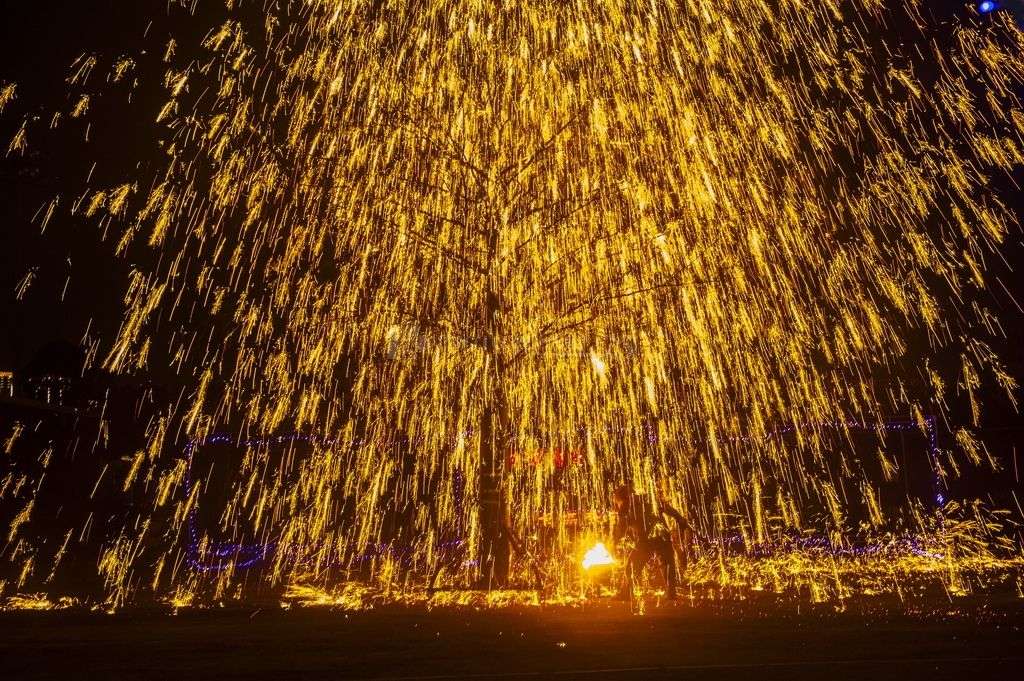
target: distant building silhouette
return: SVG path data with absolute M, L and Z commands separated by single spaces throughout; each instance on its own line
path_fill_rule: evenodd
M 78 396 L 77 389 L 81 382 L 84 365 L 84 353 L 78 345 L 58 339 L 44 345 L 22 371 L 25 396 L 48 405 L 63 406 L 75 406 Z
M 41 402 L 59 406 L 64 406 L 67 402 L 73 384 L 69 377 L 57 375 L 44 375 L 37 377 L 33 377 L 27 380 L 28 391 L 31 397 Z

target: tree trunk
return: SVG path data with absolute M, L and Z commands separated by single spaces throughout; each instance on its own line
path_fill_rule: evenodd
M 498 442 L 501 438 L 495 433 L 496 405 L 492 402 L 486 405 L 481 424 L 481 442 L 479 479 L 480 557 L 480 572 L 481 586 L 486 589 L 503 588 L 508 584 L 510 550 L 505 519 L 505 511 L 500 488 L 500 467 Z
M 499 299 L 489 287 L 484 306 L 485 350 L 488 354 L 487 366 L 482 380 L 483 400 L 483 412 L 481 416 L 480 449 L 480 467 L 478 475 L 480 534 L 479 566 L 480 586 L 487 589 L 504 588 L 508 583 L 510 558 L 510 539 L 508 535 L 505 506 L 501 491 L 502 445 L 508 434 L 504 432 L 505 419 L 501 418 L 502 401 L 500 394 L 503 379 L 501 364 L 496 352 L 494 339 L 497 331 L 497 317 L 499 313 Z

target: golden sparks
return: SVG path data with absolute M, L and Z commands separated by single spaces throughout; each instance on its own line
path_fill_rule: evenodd
M 315 589 L 349 575 L 380 584 L 408 583 L 408 574 L 473 572 L 497 523 L 519 538 L 513 575 L 539 570 L 553 586 L 578 578 L 582 537 L 602 536 L 609 486 L 628 481 L 638 492 L 681 508 L 701 535 L 718 540 L 739 533 L 752 546 L 814 525 L 842 547 L 853 507 L 879 529 L 892 520 L 877 487 L 898 473 L 891 453 L 853 448 L 844 423 L 880 429 L 886 416 L 907 415 L 927 429 L 927 414 L 947 414 L 953 385 L 979 416 L 982 375 L 1015 386 L 984 341 L 994 320 L 971 296 L 987 284 L 985 262 L 1016 227 L 1007 208 L 984 188 L 989 177 L 1020 166 L 1024 144 L 1024 112 L 1012 91 L 1022 82 L 1021 33 L 1007 21 L 964 24 L 945 37 L 908 2 L 891 11 L 875 0 L 818 3 L 678 0 L 287 0 L 262 15 L 228 1 L 230 19 L 190 47 L 187 34 L 160 46 L 166 100 L 153 112 L 165 156 L 155 177 L 88 189 L 76 212 L 102 222 L 120 252 L 146 248 L 158 255 L 130 277 L 124 321 L 102 364 L 115 372 L 166 362 L 194 385 L 154 434 L 155 446 L 125 457 L 122 486 L 147 488 L 155 524 L 171 508 L 160 559 L 140 557 L 158 534 L 147 518 L 128 525 L 100 563 L 116 603 L 157 564 L 154 587 L 184 604 L 204 584 L 219 598 L 238 593 L 249 558 L 217 547 L 262 545 L 262 575 L 304 598 L 331 600 Z M 255 439 L 296 431 L 309 435 L 306 445 L 250 443 L 232 467 L 213 526 L 194 527 L 195 510 L 214 503 L 180 451 L 220 429 Z M 88 54 L 73 66 L 69 119 L 90 116 L 89 75 L 108 67 Z M 702 558 L 694 574 L 727 585 L 757 571 L 739 558 L 729 563 Z M 143 76 L 141 65 L 122 56 L 110 64 L 107 85 Z M 955 437 L 968 462 L 989 458 L 967 423 Z M 789 558 L 746 581 L 786 582 Z M 906 22 L 905 45 L 886 38 L 887 24 Z M 6 150 L 22 154 L 30 135 L 23 125 Z M 831 558 L 818 558 L 814 569 L 839 574 Z M 219 570 L 191 571 L 189 562 L 216 563 Z M 0 107 L 14 96 L 13 86 L 2 87 Z M 958 367 L 934 358 L 961 354 Z

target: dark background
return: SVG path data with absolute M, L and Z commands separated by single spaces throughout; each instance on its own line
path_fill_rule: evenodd
M 37 3 L 5 3 L 3 25 L 0 29 L 0 83 L 17 82 L 18 96 L 0 118 L 0 136 L 4 150 L 25 115 L 39 118 L 30 129 L 27 154 L 0 158 L 0 353 L 0 368 L 23 368 L 46 344 L 59 339 L 78 346 L 86 335 L 109 339 L 119 326 L 128 273 L 139 263 L 132 258 L 113 257 L 117 232 L 104 239 L 94 220 L 68 218 L 67 208 L 88 184 L 97 187 L 133 179 L 125 173 L 143 158 L 138 177 L 146 177 L 146 160 L 160 161 L 154 122 L 164 96 L 158 80 L 164 69 L 152 68 L 172 35 L 180 39 L 183 28 L 215 25 L 210 21 L 188 22 L 186 13 L 167 0 L 89 0 L 85 2 L 58 1 Z M 71 122 L 66 116 L 79 96 L 66 82 L 72 62 L 85 53 L 95 53 L 101 61 L 90 81 L 94 94 L 88 115 Z M 139 61 L 135 74 L 141 82 L 99 87 L 112 60 L 122 54 Z M 40 210 L 60 194 L 59 215 L 40 233 Z M 15 289 L 30 271 L 37 275 L 21 301 L 16 299 Z M 57 131 L 46 130 L 54 109 L 66 112 Z M 213 18 L 222 11 L 223 3 L 199 2 Z M 125 105 L 130 89 L 132 105 Z

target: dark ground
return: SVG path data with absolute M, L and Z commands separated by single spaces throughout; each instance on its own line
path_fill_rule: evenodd
M 580 609 L 547 608 L 477 611 L 473 610 L 388 608 L 348 613 L 319 609 L 231 609 L 183 612 L 176 615 L 141 613 L 111 615 L 65 612 L 0 612 L 0 679 L 349 679 L 741 679 L 757 681 L 764 679 L 891 679 L 968 680 L 1022 678 L 1024 659 L 1024 600 L 1007 598 L 1000 603 L 971 602 L 861 606 L 837 614 L 833 608 L 789 605 L 701 604 L 652 609 L 638 617 L 621 604 L 602 604 Z

